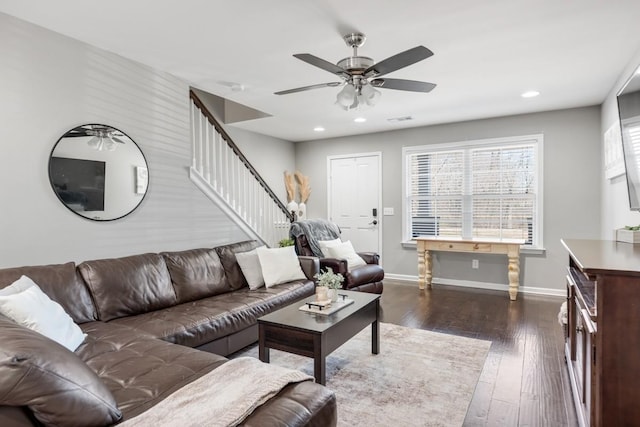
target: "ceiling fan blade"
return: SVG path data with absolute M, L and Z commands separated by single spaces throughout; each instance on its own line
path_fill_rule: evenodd
M 307 86 L 276 92 L 273 94 L 278 95 L 282 95 L 299 92 L 326 87 L 335 87 L 339 86 L 343 84 L 343 82 L 331 82 L 327 83 L 318 84 Z
M 334 74 L 348 78 L 349 74 L 342 68 L 332 63 L 311 54 L 304 53 L 302 54 L 294 54 L 293 56 L 309 64 L 317 67 Z
M 84 126 L 80 126 L 73 129 L 67 132 L 64 136 L 65 138 L 70 137 L 80 137 L 93 136 L 94 134 L 92 129 L 86 127 L 86 125 Z
M 123 144 L 125 144 L 127 143 L 123 140 L 115 136 L 112 136 L 111 139 L 115 142 Z
M 385 79 L 374 79 L 369 82 L 373 87 L 398 90 L 418 92 L 429 92 L 435 88 L 436 84 L 425 82 L 409 80 L 399 79 Z
M 424 46 L 418 46 L 390 57 L 373 65 L 365 70 L 364 75 L 366 77 L 377 77 L 392 72 L 428 58 L 433 55 L 433 52 Z
M 84 132 L 80 132 L 73 130 L 72 131 L 68 131 L 68 132 L 64 134 L 64 138 L 77 137 L 82 137 L 91 136 Z

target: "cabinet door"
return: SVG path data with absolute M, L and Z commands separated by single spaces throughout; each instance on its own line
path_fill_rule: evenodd
M 576 312 L 577 308 L 576 303 L 576 286 L 570 276 L 566 276 L 567 284 L 567 321 L 566 338 L 569 348 L 570 358 L 569 363 L 576 361 L 576 341 L 577 319 Z
M 568 346 L 567 361 L 572 379 L 572 388 L 580 425 L 595 426 L 595 420 L 591 410 L 594 406 L 596 386 L 595 369 L 595 342 L 596 327 L 587 309 L 582 303 L 582 298 L 578 295 L 579 291 L 569 278 L 568 328 L 567 346 Z
M 590 425 L 595 425 L 594 415 L 592 411 L 595 400 L 595 383 L 596 379 L 595 374 L 595 365 L 596 361 L 595 356 L 595 345 L 596 341 L 595 337 L 596 331 L 593 323 L 586 308 L 580 308 L 579 315 L 582 326 L 581 332 L 583 342 L 582 347 L 582 362 L 583 390 L 582 401 L 585 408 L 585 413 L 590 417 Z
M 576 303 L 577 314 L 576 331 L 576 353 L 575 370 L 580 400 L 586 419 L 589 419 L 589 425 L 595 425 L 595 421 L 591 410 L 594 406 L 595 392 L 595 336 L 596 330 L 587 310 Z

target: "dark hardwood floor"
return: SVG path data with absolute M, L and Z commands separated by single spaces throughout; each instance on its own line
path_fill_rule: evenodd
M 577 419 L 570 392 L 569 380 L 563 352 L 563 330 L 557 320 L 557 315 L 564 298 L 519 294 L 517 301 L 510 301 L 506 292 L 437 285 L 433 289 L 421 291 L 416 286 L 385 280 L 385 288 L 381 299 L 382 321 L 410 327 L 492 341 L 491 346 L 463 426 L 577 426 Z

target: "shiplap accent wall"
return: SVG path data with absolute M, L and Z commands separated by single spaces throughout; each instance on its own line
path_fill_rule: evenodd
M 191 156 L 188 84 L 168 74 L 0 13 L 0 216 L 0 267 L 66 262 L 143 253 L 205 247 L 242 240 L 247 237 L 209 200 L 189 181 L 188 172 Z M 103 123 L 118 128 L 130 136 L 142 149 L 149 165 L 149 191 L 139 208 L 126 218 L 110 222 L 94 222 L 75 215 L 60 203 L 50 187 L 48 176 L 48 157 L 57 139 L 69 129 L 84 123 Z

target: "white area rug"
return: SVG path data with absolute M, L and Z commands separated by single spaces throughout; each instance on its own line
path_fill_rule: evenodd
M 338 426 L 458 426 L 462 425 L 490 346 L 491 342 L 380 323 L 380 355 L 371 355 L 371 328 L 368 327 L 327 357 L 327 387 L 335 391 L 338 399 Z M 311 359 L 271 349 L 270 360 L 272 364 L 299 369 L 313 376 L 313 363 Z M 237 353 L 233 357 L 246 356 L 257 357 L 257 345 Z

